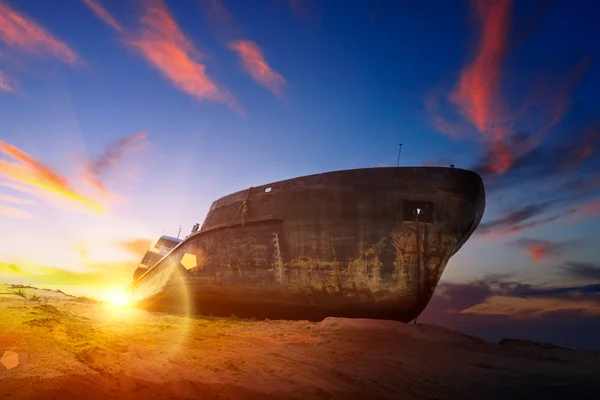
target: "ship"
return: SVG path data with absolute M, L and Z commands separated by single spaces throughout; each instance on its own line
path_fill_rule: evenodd
M 136 280 L 149 269 L 153 267 L 157 263 L 172 250 L 182 241 L 181 239 L 172 237 L 167 235 L 162 235 L 155 244 L 153 248 L 147 250 L 134 273 L 134 281 Z
M 464 245 L 478 226 L 485 211 L 485 189 L 481 177 L 473 171 L 452 167 L 381 167 L 335 171 L 289 179 L 249 188 L 227 195 L 213 202 L 201 227 L 197 223 L 185 239 L 163 236 L 142 264 L 135 270 L 133 282 L 126 288 L 132 305 L 149 310 L 197 315 L 265 319 L 280 319 L 319 321 L 327 317 L 387 319 L 408 322 L 416 319 L 429 302 L 448 262 Z

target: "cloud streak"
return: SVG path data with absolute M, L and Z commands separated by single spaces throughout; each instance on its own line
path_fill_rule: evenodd
M 596 264 L 584 262 L 568 262 L 560 268 L 563 273 L 569 277 L 577 279 L 591 280 L 600 282 L 600 264 Z
M 508 32 L 510 9 L 509 0 L 481 1 L 476 2 L 477 13 L 482 31 L 477 56 L 473 62 L 463 70 L 458 87 L 450 95 L 451 100 L 465 118 L 474 125 L 485 141 L 490 143 L 486 157 L 486 172 L 493 174 L 503 174 L 512 168 L 521 152 L 527 152 L 537 147 L 546 136 L 549 129 L 560 121 L 569 108 L 572 91 L 590 65 L 590 58 L 586 57 L 557 85 L 545 85 L 533 93 L 518 113 L 511 112 L 502 99 L 501 87 L 502 75 L 502 63 L 508 51 Z M 514 135 L 523 132 L 524 128 L 532 129 L 534 134 L 517 142 L 510 139 Z M 536 107 L 541 109 L 537 117 L 530 112 Z
M 493 168 L 490 164 L 490 158 L 494 156 L 489 152 L 483 155 L 480 160 L 473 168 L 488 180 L 492 190 L 510 185 L 524 184 L 542 179 L 552 178 L 554 179 L 575 174 L 580 175 L 596 174 L 588 180 L 588 189 L 594 189 L 593 185 L 600 187 L 600 162 L 598 158 L 593 156 L 600 151 L 600 121 L 595 120 L 586 123 L 584 127 L 567 130 L 552 143 L 538 146 L 522 152 L 513 161 L 511 168 L 500 176 L 496 176 Z M 504 144 L 510 149 L 525 148 L 530 138 L 525 134 L 517 134 Z M 584 185 L 579 185 L 580 190 Z
M 153 240 L 142 238 L 144 239 L 138 239 L 124 242 L 120 243 L 122 247 L 134 255 L 142 257 L 145 253 L 150 247 L 153 242 Z
M 236 54 L 240 60 L 241 67 L 260 85 L 264 87 L 278 97 L 283 97 L 283 88 L 286 84 L 284 77 L 270 66 L 265 59 L 264 53 L 260 46 L 254 41 L 246 39 L 242 27 L 236 20 L 231 12 L 221 0 L 202 0 L 200 8 L 205 17 L 205 20 L 211 31 L 228 49 Z
M 552 4 L 534 8 L 530 17 L 535 23 L 535 27 L 528 26 L 510 37 L 511 2 L 507 0 L 475 0 L 474 5 L 480 32 L 480 37 L 472 60 L 466 64 L 455 87 L 445 98 L 442 90 L 433 91 L 425 98 L 425 105 L 431 116 L 431 123 L 444 133 L 455 139 L 462 139 L 474 133 L 483 143 L 483 153 L 471 168 L 483 176 L 489 194 L 501 189 L 522 189 L 529 197 L 527 202 L 531 202 L 531 196 L 553 197 L 560 192 L 564 198 L 514 207 L 506 211 L 497 218 L 483 222 L 475 233 L 489 235 L 512 235 L 560 219 L 567 215 L 591 215 L 600 211 L 597 201 L 581 204 L 584 198 L 600 194 L 600 159 L 594 156 L 600 151 L 600 120 L 580 120 L 579 124 L 561 128 L 558 137 L 551 135 L 570 109 L 573 92 L 592 63 L 592 58 L 586 55 L 570 68 L 542 79 L 526 79 L 530 87 L 511 93 L 505 81 L 514 85 L 519 83 L 517 79 L 507 80 L 503 70 L 503 64 L 506 57 L 528 39 L 536 30 L 541 18 L 552 8 Z M 529 243 L 527 248 L 534 259 L 541 260 L 543 251 L 550 250 L 550 244 Z M 521 103 L 519 108 L 509 107 L 506 98 L 516 99 Z M 447 100 L 447 107 L 442 107 L 441 100 Z M 452 120 L 451 115 L 460 117 Z
M 0 214 L 8 216 L 19 219 L 33 219 L 33 215 L 28 212 L 24 210 L 13 207 L 0 204 Z
M 550 210 L 554 203 L 552 202 L 547 202 L 543 203 L 536 203 L 527 205 L 519 208 L 515 208 L 505 211 L 503 215 L 495 219 L 486 222 L 479 225 L 475 232 L 477 234 L 487 234 L 504 235 L 513 234 L 560 218 L 560 215 L 554 215 L 549 217 L 539 218 L 544 213 Z
M 286 3 L 292 13 L 297 19 L 302 20 L 306 22 L 316 23 L 320 20 L 321 16 L 321 12 L 319 6 L 319 2 L 314 0 L 282 0 L 283 3 Z
M 243 116 L 243 111 L 234 96 L 223 88 L 217 85 L 206 73 L 206 67 L 198 61 L 200 55 L 191 42 L 183 33 L 163 3 L 159 0 L 147 1 L 141 20 L 141 26 L 136 38 L 127 41 L 129 45 L 134 47 L 146 60 L 151 65 L 171 82 L 177 88 L 199 100 L 210 100 L 224 103 Z
M 600 212 L 600 200 L 598 200 L 593 202 L 585 204 L 579 209 L 579 215 L 591 215 L 596 214 Z
M 11 8 L 4 3 L 0 3 L 0 40 L 10 46 L 26 52 L 44 55 L 50 55 L 59 60 L 67 64 L 74 65 L 81 62 L 79 55 L 63 42 L 56 38 L 36 23 L 31 19 Z
M 208 100 L 224 103 L 239 114 L 244 116 L 244 111 L 234 96 L 208 76 L 206 72 L 206 66 L 199 61 L 203 57 L 196 49 L 190 39 L 186 37 L 165 5 L 162 0 L 144 0 L 139 28 L 126 32 L 124 27 L 96 0 L 83 0 L 98 17 L 121 34 L 126 45 L 134 49 L 157 71 L 167 79 L 178 89 L 200 101 Z
M 501 97 L 502 65 L 508 51 L 510 4 L 509 0 L 499 0 L 491 1 L 477 0 L 473 2 L 480 31 L 480 36 L 472 61 L 466 64 L 455 87 L 444 100 L 461 118 L 457 121 L 451 119 L 440 104 L 443 96 L 437 91 L 427 96 L 425 100 L 425 106 L 429 113 L 433 126 L 441 132 L 453 138 L 461 138 L 474 130 L 489 148 L 488 155 L 490 169 L 496 173 L 502 173 L 511 167 L 513 155 L 504 144 L 504 140 L 512 134 L 513 123 L 510 119 L 508 110 Z
M 85 5 L 89 7 L 98 18 L 119 32 L 123 32 L 123 28 L 119 22 L 106 10 L 102 4 L 94 0 L 81 0 Z
M 543 260 L 562 255 L 573 247 L 578 245 L 579 241 L 574 240 L 570 241 L 561 242 L 533 239 L 521 238 L 512 243 L 514 245 L 522 248 L 532 257 L 533 263 L 538 263 Z
M 440 284 L 432 302 L 437 311 L 446 314 L 468 313 L 486 315 L 493 315 L 502 314 L 516 318 L 536 318 L 546 313 L 557 311 L 578 309 L 595 316 L 600 315 L 600 284 L 586 284 L 578 286 L 539 286 L 521 282 L 514 280 L 512 274 L 503 276 L 491 276 L 466 283 L 444 283 Z
M 18 205 L 33 204 L 34 202 L 30 200 L 16 197 L 8 195 L 0 194 L 0 201 L 8 203 L 10 203 Z
M 244 68 L 256 82 L 268 89 L 277 96 L 282 96 L 282 88 L 286 81 L 282 76 L 271 68 L 265 60 L 262 51 L 255 42 L 244 40 L 238 40 L 230 44 L 229 48 L 236 52 L 241 61 Z
M 5 143 L 0 140 L 0 152 L 1 152 L 17 161 L 18 162 L 9 162 L 0 160 L 0 175 L 14 182 L 18 185 L 23 185 L 39 189 L 38 194 L 54 196 L 81 204 L 85 206 L 87 210 L 94 212 L 101 213 L 105 212 L 105 207 L 91 198 L 85 196 L 79 193 L 71 187 L 67 180 L 48 167 L 36 160 L 30 155 L 14 146 Z
M 122 138 L 111 144 L 107 148 L 97 159 L 85 163 L 85 172 L 81 176 L 84 181 L 107 197 L 111 197 L 111 194 L 104 184 L 103 179 L 107 172 L 117 167 L 119 162 L 123 160 L 126 156 L 143 148 L 147 145 L 147 134 L 143 132 Z
M 474 234 L 485 235 L 500 236 L 513 234 L 569 216 L 580 216 L 596 214 L 600 211 L 600 200 L 589 202 L 582 201 L 590 193 L 584 192 L 568 194 L 565 196 L 537 203 L 531 203 L 524 206 L 512 207 L 505 210 L 500 216 L 480 224 Z
M 17 147 L 0 141 L 0 153 L 12 159 L 12 161 L 0 160 L 0 176 L 8 181 L 0 181 L 0 186 L 9 188 L 18 192 L 25 193 L 47 200 L 57 199 L 70 201 L 85 207 L 86 211 L 103 214 L 108 210 L 106 202 L 94 197 L 89 196 L 75 189 L 69 180 Z M 81 166 L 83 170 L 79 177 L 90 186 L 98 191 L 105 200 L 114 197 L 114 193 L 107 187 L 105 181 L 107 173 L 114 172 L 129 155 L 142 149 L 148 144 L 146 133 L 140 132 L 120 139 L 109 145 L 97 158 L 90 160 L 84 159 Z M 21 205 L 34 203 L 32 201 L 7 195 L 0 194 L 0 200 L 14 204 Z
M 15 91 L 15 85 L 14 80 L 10 78 L 1 70 L 0 71 L 0 91 L 11 93 Z
M 205 23 L 211 32 L 211 34 L 217 37 L 219 41 L 228 43 L 244 36 L 243 28 L 236 20 L 228 8 L 227 8 L 222 0 L 199 0 L 199 4 L 202 15 L 203 14 Z
M 501 63 L 506 53 L 510 4 L 507 0 L 499 1 L 476 1 L 476 10 L 482 31 L 475 59 L 463 71 L 458 86 L 450 96 L 453 103 L 457 105 L 463 115 L 488 139 L 496 141 L 502 138 L 506 132 L 502 122 L 502 105 L 498 103 L 498 92 L 501 80 Z
M 502 179 L 525 158 L 532 153 L 536 153 L 538 148 L 550 134 L 552 128 L 560 122 L 570 107 L 573 90 L 578 85 L 591 63 L 591 58 L 586 56 L 565 75 L 552 77 L 551 81 L 529 78 L 526 83 L 534 82 L 529 89 L 518 88 L 521 104 L 519 108 L 510 108 L 505 100 L 508 94 L 503 69 L 503 63 L 507 56 L 524 42 L 536 31 L 541 19 L 553 6 L 554 2 L 535 7 L 525 24 L 511 37 L 509 31 L 512 3 L 508 0 L 477 0 L 473 2 L 480 32 L 480 36 L 473 59 L 463 67 L 455 87 L 445 99 L 440 90 L 430 93 L 425 99 L 425 106 L 429 113 L 433 126 L 441 132 L 457 139 L 474 133 L 483 141 L 486 151 L 474 168 L 479 172 L 486 175 L 487 180 L 494 178 Z M 583 159 L 589 156 L 589 151 L 575 154 Z M 442 100 L 448 100 L 446 107 L 442 107 Z M 513 86 L 518 85 L 518 81 L 512 80 Z M 452 119 L 451 114 L 460 117 Z
M 6 187 L 19 192 L 31 194 L 34 194 L 34 190 L 30 187 L 13 182 L 5 181 L 0 181 L 0 187 Z

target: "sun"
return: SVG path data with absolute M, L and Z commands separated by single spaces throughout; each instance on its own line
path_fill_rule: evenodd
M 120 307 L 124 307 L 129 305 L 129 298 L 125 293 L 125 292 L 118 291 L 114 291 L 105 294 L 104 299 L 110 304 L 114 306 Z

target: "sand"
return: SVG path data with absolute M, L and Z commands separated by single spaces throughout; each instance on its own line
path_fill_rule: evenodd
M 533 342 L 507 340 L 495 344 L 438 326 L 423 324 L 409 325 L 392 321 L 362 320 L 328 318 L 318 323 L 303 321 L 245 321 L 232 318 L 190 318 L 83 301 L 59 292 L 27 288 L 17 295 L 18 288 L 0 285 L 0 372 L 0 398 L 5 399 L 138 399 L 401 399 L 600 398 L 600 354 L 567 349 Z

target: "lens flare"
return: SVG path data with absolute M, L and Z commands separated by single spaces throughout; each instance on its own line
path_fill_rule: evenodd
M 124 291 L 120 291 L 116 290 L 116 291 L 107 292 L 103 297 L 106 302 L 113 306 L 120 307 L 125 307 L 130 305 L 129 297 Z

